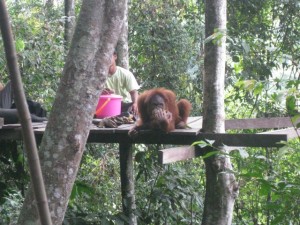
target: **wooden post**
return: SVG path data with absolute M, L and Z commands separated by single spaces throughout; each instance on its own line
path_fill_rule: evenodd
M 4 118 L 1 118 L 0 116 L 0 127 L 1 129 L 4 124 Z
M 133 171 L 134 173 L 133 162 L 133 154 L 132 145 L 129 143 L 119 143 L 120 165 L 121 187 L 122 201 L 123 211 L 128 218 L 128 220 L 127 224 L 130 225 L 137 225 L 137 219 L 135 214 L 136 208 L 135 199 L 134 180 Z
M 7 66 L 12 84 L 12 86 L 14 97 L 21 123 L 23 136 L 28 159 L 29 169 L 33 191 L 36 202 L 37 209 L 41 225 L 50 225 L 52 224 L 49 206 L 44 183 L 41 165 L 36 144 L 29 111 L 26 100 L 19 68 L 18 66 L 17 57 L 14 40 L 9 17 L 5 1 L 0 1 L 0 26 L 5 52 L 7 62 Z

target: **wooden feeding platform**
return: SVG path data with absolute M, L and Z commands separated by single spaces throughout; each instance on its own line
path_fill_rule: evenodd
M 254 147 L 279 147 L 281 142 L 298 136 L 298 130 L 294 128 L 290 118 L 286 117 L 267 118 L 255 119 L 247 119 L 225 120 L 225 130 L 258 129 L 277 129 L 275 130 L 258 133 L 203 133 L 200 131 L 202 127 L 202 117 L 190 117 L 188 120 L 188 128 L 186 129 L 175 130 L 167 134 L 155 131 L 145 130 L 140 132 L 137 138 L 132 139 L 128 136 L 128 132 L 133 126 L 133 124 L 124 124 L 116 128 L 99 128 L 92 123 L 88 139 L 88 143 L 124 143 L 133 144 L 137 143 L 150 144 L 162 144 L 185 145 L 191 145 L 193 142 L 201 140 L 214 140 L 217 145 L 235 146 Z M 9 140 L 22 140 L 21 128 L 20 124 L 1 124 L 1 117 L 0 120 L 0 140 L 6 139 Z M 43 134 L 46 128 L 47 122 L 40 123 L 32 123 L 33 128 L 37 141 L 40 141 Z
M 128 132 L 133 126 L 133 124 L 124 124 L 116 128 L 99 128 L 92 123 L 87 143 L 119 143 L 120 162 L 121 190 L 122 196 L 123 210 L 128 217 L 135 217 L 134 212 L 135 206 L 134 199 L 127 196 L 134 196 L 133 157 L 132 144 L 166 144 L 180 146 L 158 151 L 159 159 L 162 164 L 170 163 L 195 157 L 200 153 L 191 145 L 195 142 L 202 140 L 209 140 L 214 141 L 214 146 L 249 147 L 279 147 L 284 145 L 282 144 L 290 139 L 299 136 L 299 132 L 292 123 L 290 118 L 286 117 L 251 119 L 225 120 L 225 130 L 232 130 L 265 129 L 265 132 L 257 133 L 201 133 L 202 123 L 202 117 L 190 117 L 188 120 L 188 128 L 183 130 L 175 130 L 167 134 L 155 131 L 145 130 L 140 132 L 137 138 L 132 139 L 128 136 Z M 21 124 L 11 124 L 1 125 L 0 119 L 0 140 L 22 140 Z M 37 142 L 40 142 L 46 128 L 47 122 L 41 123 L 32 123 Z

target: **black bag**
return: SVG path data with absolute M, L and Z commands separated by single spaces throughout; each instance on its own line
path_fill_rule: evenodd
M 40 103 L 32 101 L 33 100 L 27 100 L 27 102 L 30 114 L 37 115 L 35 116 L 42 117 L 46 117 L 47 115 L 47 111 L 42 107 Z M 11 107 L 12 109 L 16 108 L 15 103 L 13 103 Z

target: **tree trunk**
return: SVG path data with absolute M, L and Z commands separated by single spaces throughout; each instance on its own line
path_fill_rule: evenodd
M 52 8 L 54 5 L 54 0 L 47 0 L 46 3 L 46 7 Z
M 225 38 L 226 20 L 226 0 L 206 0 L 205 23 L 205 29 L 206 37 L 204 67 L 204 98 L 203 106 L 204 110 L 203 117 L 203 131 L 210 133 L 225 133 L 224 90 L 225 67 L 226 55 Z M 205 159 L 206 171 L 206 191 L 203 217 L 202 221 L 202 225 L 230 225 L 232 220 L 233 208 L 235 199 L 238 193 L 238 186 L 234 175 L 230 171 L 232 168 L 230 160 L 224 153 L 225 149 L 220 149 L 220 154 L 215 155 Z
M 126 5 L 124 23 L 121 32 L 118 42 L 117 47 L 118 56 L 117 61 L 117 65 L 118 65 L 124 68 L 129 69 L 129 63 L 128 44 L 128 0 L 124 0 L 126 1 Z
M 73 35 L 75 24 L 75 0 L 65 0 L 65 4 L 64 2 L 65 8 L 65 31 L 64 36 L 66 49 L 68 49 L 68 47 L 71 41 Z
M 89 132 L 89 128 L 94 114 L 99 95 L 103 88 L 105 82 L 113 51 L 118 39 L 123 23 L 124 15 L 125 1 L 95 0 L 83 1 L 79 18 L 64 69 L 63 75 L 41 144 L 40 149 L 40 156 L 45 183 L 46 191 L 48 198 L 52 221 L 56 225 L 62 224 L 68 201 L 76 176 L 82 156 Z M 18 223 L 23 225 L 30 224 L 39 224 L 36 207 L 31 188 L 29 188 L 19 219 Z

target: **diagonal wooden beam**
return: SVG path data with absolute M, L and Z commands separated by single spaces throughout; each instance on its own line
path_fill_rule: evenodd
M 194 146 L 182 146 L 180 147 L 175 147 L 162 150 L 159 150 L 158 153 L 158 158 L 159 162 L 161 165 L 179 161 L 184 160 L 190 159 L 199 156 L 199 152 L 196 150 Z
M 287 139 L 289 140 L 295 138 L 300 138 L 300 129 L 296 129 L 292 127 L 288 127 L 290 128 L 275 130 L 270 131 L 259 133 L 262 134 L 271 134 L 278 135 L 282 134 L 287 135 Z

